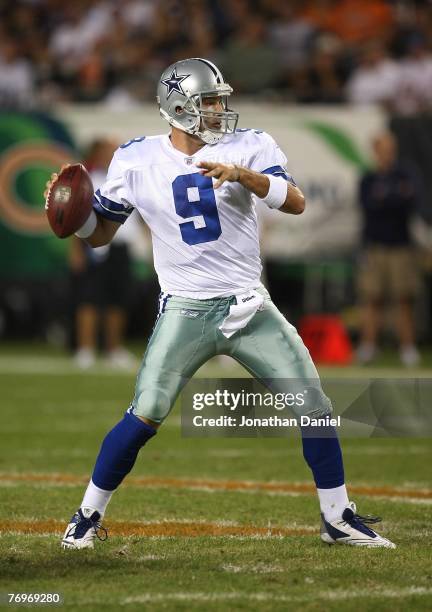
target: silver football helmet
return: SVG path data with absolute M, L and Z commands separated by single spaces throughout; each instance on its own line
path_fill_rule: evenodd
M 227 105 L 227 98 L 234 91 L 225 81 L 219 69 L 210 61 L 199 58 L 192 58 L 179 61 L 169 66 L 163 73 L 158 84 L 157 99 L 161 116 L 173 126 L 190 134 L 195 134 L 207 144 L 215 144 L 226 134 L 234 134 L 238 121 L 239 114 L 229 109 Z M 215 98 L 215 103 L 211 105 L 211 98 Z

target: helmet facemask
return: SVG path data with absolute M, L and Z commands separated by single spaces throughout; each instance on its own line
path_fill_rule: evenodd
M 223 91 L 201 92 L 188 98 L 183 110 L 188 115 L 196 118 L 196 122 L 192 133 L 196 134 L 199 138 L 208 144 L 216 144 L 225 134 L 234 134 L 240 114 L 228 108 L 228 97 L 233 89 L 225 87 Z M 215 102 L 212 106 L 208 104 L 208 99 L 214 98 Z M 212 108 L 218 103 L 221 107 L 221 110 Z
M 182 107 L 180 106 L 176 110 L 178 115 L 185 114 L 196 121 L 190 127 L 186 127 L 182 124 L 174 120 L 170 120 L 170 124 L 190 134 L 196 135 L 207 144 L 216 144 L 225 135 L 234 133 L 238 123 L 239 115 L 238 113 L 228 108 L 227 98 L 233 90 L 225 85 L 222 91 L 201 92 L 192 96 L 186 96 L 186 102 Z M 202 101 L 211 98 L 215 98 L 215 102 L 221 102 L 222 110 L 214 110 Z

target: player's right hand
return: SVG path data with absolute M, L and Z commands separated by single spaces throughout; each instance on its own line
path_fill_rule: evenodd
M 219 188 L 225 181 L 232 182 L 237 182 L 240 178 L 240 166 L 233 164 L 225 164 L 218 162 L 201 161 L 197 163 L 197 167 L 201 168 L 200 173 L 205 176 L 217 179 L 214 185 L 214 189 Z

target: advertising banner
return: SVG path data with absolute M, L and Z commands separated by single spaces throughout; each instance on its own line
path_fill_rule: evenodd
M 383 115 L 376 109 L 355 110 L 343 108 L 316 108 L 304 110 L 280 105 L 239 104 L 240 126 L 264 129 L 274 137 L 288 157 L 288 168 L 307 196 L 306 212 L 299 217 L 281 214 L 261 207 L 259 212 L 262 224 L 264 255 L 277 259 L 302 260 L 351 253 L 357 241 L 359 226 L 356 203 L 356 192 L 359 173 L 367 167 L 370 138 L 384 125 Z M 78 106 L 60 108 L 55 117 L 39 114 L 0 113 L 0 256 L 7 265 L 0 266 L 0 278 L 42 278 L 61 273 L 65 270 L 68 241 L 55 238 L 49 229 L 44 211 L 43 191 L 47 178 L 65 162 L 81 158 L 76 147 L 83 148 L 96 138 L 110 136 L 122 143 L 133 137 L 167 132 L 168 125 L 159 117 L 156 105 L 146 105 L 126 112 L 109 110 L 104 107 Z
M 48 177 L 64 163 L 77 157 L 72 137 L 61 122 L 42 114 L 26 114 L 5 112 L 0 114 L 0 255 L 2 263 L 0 270 L 0 278 L 43 278 L 61 272 L 65 266 L 65 252 L 67 248 L 67 241 L 61 241 L 54 237 L 48 225 L 44 209 L 43 190 Z

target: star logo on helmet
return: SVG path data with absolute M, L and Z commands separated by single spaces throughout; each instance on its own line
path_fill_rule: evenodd
M 164 79 L 161 81 L 167 88 L 167 99 L 174 90 L 184 96 L 186 95 L 181 86 L 182 82 L 191 75 L 190 74 L 184 75 L 178 75 L 175 67 L 169 78 Z

